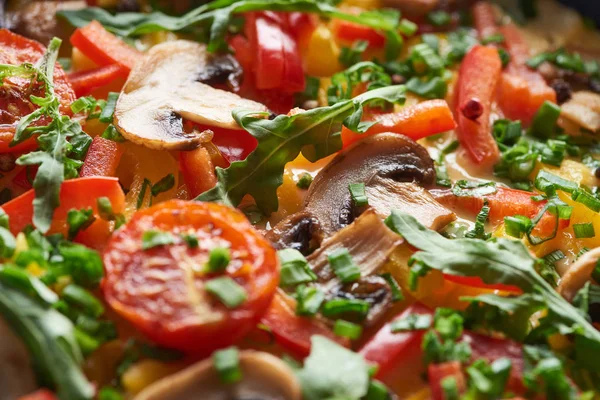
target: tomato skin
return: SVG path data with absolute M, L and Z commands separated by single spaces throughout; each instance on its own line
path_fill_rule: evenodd
M 93 90 L 109 84 L 118 78 L 122 76 L 122 71 L 120 66 L 116 64 L 100 67 L 90 70 L 75 72 L 68 75 L 68 78 L 74 90 L 78 97 L 89 95 Z
M 496 142 L 491 133 L 490 122 L 491 107 L 502 68 L 501 61 L 496 48 L 478 45 L 473 47 L 464 58 L 460 67 L 457 94 L 456 116 L 458 124 L 457 136 L 462 146 L 474 162 L 488 167 L 496 163 L 500 155 Z M 475 121 L 468 118 L 461 112 L 470 100 L 476 100 L 481 104 L 482 113 Z
M 55 394 L 47 389 L 41 389 L 37 391 L 25 396 L 20 397 L 18 400 L 56 400 L 58 399 Z
M 342 20 L 334 19 L 332 23 L 334 32 L 336 37 L 344 42 L 353 43 L 356 41 L 366 41 L 369 43 L 369 47 L 376 48 L 383 48 L 385 45 L 386 39 L 384 35 L 373 28 L 348 21 Z
M 31 138 L 13 147 L 8 146 L 13 138 L 17 124 L 20 118 L 31 113 L 31 103 L 29 99 L 30 94 L 44 96 L 43 89 L 30 90 L 30 80 L 21 78 L 6 78 L 15 89 L 6 94 L 0 90 L 0 110 L 7 110 L 8 103 L 20 110 L 20 115 L 16 115 L 12 112 L 6 113 L 0 112 L 0 154 L 10 152 L 18 152 L 30 150 L 36 147 L 37 143 L 35 138 Z M 45 47 L 39 43 L 4 29 L 0 29 L 0 64 L 19 65 L 26 62 L 35 64 L 43 55 L 45 51 Z M 60 102 L 60 111 L 64 114 L 71 114 L 70 105 L 75 99 L 75 94 L 68 81 L 66 75 L 61 66 L 57 63 L 54 72 L 54 80 L 55 92 Z M 42 118 L 33 125 L 43 125 L 49 122 Z
M 297 316 L 294 311 L 293 300 L 288 297 L 285 293 L 278 291 L 273 299 L 266 313 L 261 319 L 261 323 L 267 326 L 275 338 L 275 341 L 286 350 L 299 357 L 303 358 L 309 355 L 311 344 L 310 340 L 312 335 L 322 335 L 346 347 L 349 347 L 349 340 L 336 335 L 322 322 L 315 318 L 303 317 Z
M 114 141 L 98 136 L 94 137 L 80 171 L 80 177 L 95 176 L 114 176 L 123 153 L 124 149 L 122 145 Z
M 78 233 L 74 240 L 75 241 L 97 249 L 102 248 L 111 234 L 111 228 L 110 223 L 99 218 L 96 201 L 97 197 L 108 197 L 115 213 L 123 213 L 125 197 L 117 178 L 101 177 L 89 177 L 69 180 L 62 183 L 60 193 L 60 206 L 55 210 L 51 227 L 49 233 L 61 233 L 66 236 L 68 227 L 66 222 L 68 211 L 72 209 L 92 208 L 97 219 L 90 227 Z M 1 206 L 9 216 L 11 232 L 15 235 L 22 231 L 26 226 L 32 224 L 33 212 L 33 207 L 32 203 L 35 196 L 34 190 L 32 189 Z
M 127 319 L 149 338 L 160 345 L 199 355 L 206 355 L 218 348 L 234 344 L 252 329 L 266 311 L 278 284 L 278 261 L 275 250 L 252 226 L 241 212 L 220 204 L 171 200 L 137 212 L 128 223 L 114 234 L 103 252 L 103 259 L 106 271 L 102 286 L 106 301 L 116 311 Z M 204 281 L 220 275 L 203 272 L 211 247 L 228 245 L 231 253 L 231 260 L 224 274 L 232 278 L 247 291 L 247 300 L 236 308 L 230 310 L 203 289 Z M 142 234 L 151 229 L 169 232 L 176 238 L 183 233 L 195 233 L 201 245 L 196 249 L 189 248 L 181 238 L 174 244 L 142 250 Z

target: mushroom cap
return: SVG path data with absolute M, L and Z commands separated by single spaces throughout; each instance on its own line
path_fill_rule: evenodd
M 301 400 L 301 387 L 296 377 L 290 367 L 280 359 L 268 353 L 250 350 L 240 351 L 240 367 L 242 371 L 242 379 L 236 383 L 222 383 L 213 365 L 212 359 L 206 359 L 195 364 L 182 371 L 166 377 L 149 386 L 136 396 L 133 400 L 188 400 L 192 399 L 213 400 L 259 399 L 264 400 Z
M 241 129 L 232 117 L 232 111 L 237 108 L 261 111 L 268 111 L 264 105 L 241 97 L 233 93 L 214 88 L 199 81 L 203 73 L 209 66 L 213 57 L 208 53 L 205 45 L 189 41 L 181 40 L 159 44 L 151 48 L 131 72 L 117 103 L 114 116 L 114 123 L 119 132 L 130 141 L 150 148 L 162 150 L 191 150 L 206 140 L 206 136 L 196 132 L 186 133 L 183 128 L 183 119 L 205 125 L 230 129 Z
M 328 236 L 353 221 L 352 202 L 348 188 L 349 183 L 363 183 L 367 186 L 374 185 L 380 182 L 376 177 L 385 178 L 400 182 L 417 182 L 425 186 L 434 184 L 436 175 L 433 162 L 426 149 L 404 135 L 393 133 L 381 133 L 366 138 L 355 143 L 345 150 L 339 153 L 316 177 L 310 187 L 305 200 L 305 208 L 319 220 L 324 235 Z

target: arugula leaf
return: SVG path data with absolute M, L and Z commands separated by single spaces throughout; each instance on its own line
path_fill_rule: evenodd
M 95 389 L 82 372 L 79 366 L 83 359 L 75 337 L 75 329 L 71 321 L 57 311 L 46 305 L 42 305 L 13 287 L 0 282 L 0 312 L 20 338 L 24 341 L 34 360 L 39 379 L 45 384 L 56 389 L 58 396 L 61 400 L 90 400 L 94 397 Z
M 306 400 L 339 399 L 359 399 L 367 394 L 369 382 L 369 366 L 362 356 L 322 336 L 314 334 L 311 338 L 311 353 L 305 361 L 304 366 L 297 374 L 302 386 L 303 396 Z
M 532 301 L 541 302 L 547 311 L 546 316 L 540 320 L 540 325 L 529 334 L 535 336 L 539 332 L 545 336 L 556 332 L 575 335 L 576 358 L 581 362 L 600 358 L 600 334 L 577 309 L 560 296 L 536 271 L 536 265 L 541 261 L 533 257 L 521 242 L 502 238 L 485 241 L 474 239 L 460 239 L 450 240 L 424 227 L 413 216 L 394 210 L 385 223 L 394 231 L 400 234 L 411 245 L 420 250 L 409 259 L 409 266 L 418 265 L 421 269 L 420 273 L 434 269 L 450 275 L 480 277 L 485 284 L 499 283 L 519 287 Z M 508 303 L 503 300 L 502 306 L 506 309 Z M 493 298 L 488 297 L 483 299 L 489 301 Z M 528 299 L 521 296 L 521 300 Z
M 200 195 L 196 200 L 205 201 L 222 202 L 229 205 L 237 206 L 245 195 L 251 194 L 261 212 L 268 214 L 278 209 L 277 189 L 283 182 L 283 174 L 286 163 L 295 159 L 301 152 L 309 161 L 315 161 L 334 153 L 342 148 L 339 134 L 342 124 L 354 131 L 363 132 L 371 125 L 360 122 L 363 105 L 375 100 L 383 100 L 391 102 L 399 102 L 404 100 L 405 87 L 400 85 L 369 91 L 353 99 L 340 102 L 328 107 L 322 107 L 302 112 L 292 116 L 281 115 L 272 120 L 265 119 L 266 113 L 240 110 L 234 111 L 233 115 L 238 124 L 258 140 L 258 146 L 245 160 L 232 163 L 228 169 L 217 168 L 218 183 L 214 188 Z
M 161 31 L 175 31 L 188 30 L 196 26 L 209 34 L 209 51 L 214 51 L 226 48 L 225 36 L 234 14 L 256 11 L 272 11 L 313 13 L 326 18 L 335 18 L 352 22 L 383 31 L 386 36 L 386 54 L 396 56 L 402 43 L 402 38 L 398 32 L 400 13 L 395 10 L 384 10 L 366 11 L 356 15 L 346 13 L 325 1 L 311 0 L 218 0 L 199 7 L 181 16 L 170 16 L 160 12 L 155 12 L 147 14 L 137 13 L 120 13 L 113 15 L 103 9 L 94 7 L 77 10 L 64 10 L 56 14 L 63 17 L 76 27 L 83 27 L 93 20 L 97 20 L 108 30 L 121 36 L 134 36 Z

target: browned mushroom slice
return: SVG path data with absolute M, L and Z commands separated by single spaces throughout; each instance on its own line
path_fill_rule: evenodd
M 118 100 L 115 111 L 115 125 L 121 134 L 131 141 L 154 149 L 177 150 L 191 150 L 205 140 L 202 135 L 196 132 L 185 132 L 183 128 L 183 119 L 212 127 L 218 127 L 230 129 L 241 129 L 232 117 L 232 111 L 237 108 L 266 111 L 264 105 L 242 98 L 236 94 L 212 87 L 202 82 L 206 77 L 214 62 L 221 62 L 222 58 L 217 58 L 207 53 L 205 45 L 189 41 L 179 40 L 154 46 L 133 69 Z
M 250 399 L 273 400 L 301 400 L 301 389 L 298 381 L 293 372 L 286 363 L 271 354 L 255 351 L 247 350 L 240 353 L 240 367 L 242 371 L 242 380 L 234 384 L 226 384 L 221 382 L 211 359 L 203 360 L 182 371 L 162 379 L 148 387 L 136 396 L 133 400 L 188 400 L 192 399 L 213 400 L 243 400 Z
M 29 353 L 21 339 L 20 340 L 6 323 L 2 317 L 0 317 L 0 368 L 2 372 L 0 376 L 0 400 L 11 400 L 19 398 L 33 392 L 36 388 L 35 376 L 32 365 Z
M 562 277 L 557 289 L 560 294 L 568 301 L 572 301 L 575 296 L 590 279 L 600 257 L 600 246 L 582 255 L 576 262 L 571 265 Z
M 264 235 L 273 245 L 277 249 L 291 248 L 299 251 L 303 254 L 309 254 L 320 246 L 322 239 L 323 239 L 319 221 L 307 211 L 301 211 L 290 216 L 280 222 L 271 230 Z
M 316 177 L 311 185 L 306 198 L 306 209 L 319 220 L 324 235 L 328 236 L 350 223 L 363 210 L 354 208 L 347 185 L 354 183 L 364 183 L 369 186 L 384 182 L 389 183 L 387 179 L 399 182 L 417 182 L 423 185 L 432 185 L 435 180 L 435 171 L 433 163 L 426 149 L 405 136 L 393 133 L 382 133 L 377 135 L 371 136 L 357 142 L 344 151 L 338 154 Z M 382 211 L 381 201 L 393 202 L 393 194 L 386 195 L 378 195 L 378 209 Z M 380 181 L 376 177 L 386 179 Z
M 391 291 L 386 281 L 377 275 L 393 250 L 402 242 L 402 238 L 387 228 L 380 217 L 372 210 L 368 210 L 355 220 L 352 224 L 340 230 L 336 234 L 324 241 L 323 245 L 307 259 L 318 278 L 318 283 L 322 288 L 328 298 L 350 298 L 364 300 L 370 304 L 370 310 L 365 322 L 370 324 L 378 319 L 387 309 L 391 302 Z M 361 279 L 357 282 L 342 284 L 336 276 L 328 261 L 328 255 L 341 248 L 346 248 L 351 255 L 354 262 L 361 269 Z

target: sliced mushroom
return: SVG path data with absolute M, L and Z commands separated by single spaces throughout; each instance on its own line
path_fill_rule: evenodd
M 347 185 L 354 183 L 364 183 L 368 187 L 375 187 L 381 184 L 393 186 L 391 182 L 417 182 L 423 185 L 432 185 L 435 181 L 435 171 L 433 163 L 426 149 L 405 136 L 393 133 L 383 133 L 363 139 L 337 155 L 316 177 L 309 189 L 305 202 L 305 209 L 319 220 L 324 235 L 328 236 L 350 223 L 362 210 L 354 208 Z M 374 204 L 379 213 L 388 214 L 394 204 L 393 193 L 388 196 L 377 194 Z M 380 190 L 385 191 L 384 187 L 370 190 L 374 194 Z
M 233 93 L 212 87 L 200 81 L 214 76 L 209 71 L 220 58 L 209 54 L 205 45 L 189 41 L 179 40 L 153 46 L 131 72 L 117 103 L 115 111 L 115 125 L 121 134 L 131 141 L 154 149 L 177 150 L 189 150 L 198 146 L 206 138 L 197 132 L 185 132 L 183 128 L 183 119 L 208 126 L 232 129 L 241 129 L 232 117 L 232 111 L 237 108 L 261 111 L 268 111 L 264 105 L 243 98 Z
M 32 368 L 31 360 L 28 351 L 20 338 L 16 336 L 12 330 L 0 316 L 0 368 L 1 372 L 0 377 L 0 400 L 13 400 L 32 392 L 36 389 L 35 374 Z
M 387 309 L 391 302 L 391 292 L 386 280 L 376 275 L 387 261 L 392 251 L 402 242 L 402 238 L 388 229 L 374 210 L 370 209 L 364 213 L 348 226 L 340 230 L 330 238 L 324 241 L 323 245 L 308 258 L 311 267 L 318 277 L 318 284 L 324 291 L 329 299 L 335 298 L 358 299 L 367 301 L 370 305 L 370 310 L 365 322 L 370 324 L 377 320 Z M 354 262 L 361 269 L 361 279 L 357 282 L 342 284 L 333 271 L 328 260 L 328 255 L 340 248 L 346 248 L 351 255 Z
M 214 367 L 211 358 L 201 361 L 182 371 L 162 379 L 146 388 L 133 399 L 135 400 L 188 400 L 192 399 L 213 400 L 248 400 L 252 399 L 269 400 L 301 400 L 301 389 L 298 381 L 290 367 L 280 359 L 270 354 L 256 351 L 246 350 L 240 353 L 240 365 L 242 373 L 242 380 L 233 384 L 222 383 Z
M 567 301 L 572 301 L 576 295 L 591 278 L 593 272 L 600 257 L 600 246 L 582 255 L 576 262 L 571 265 L 562 277 L 557 289 L 557 290 Z
M 303 254 L 309 254 L 321 245 L 322 238 L 322 234 L 319 221 L 308 212 L 304 211 L 292 215 L 278 224 L 271 230 L 266 233 L 266 238 L 272 242 L 273 246 L 277 249 L 291 248 L 299 251 Z

